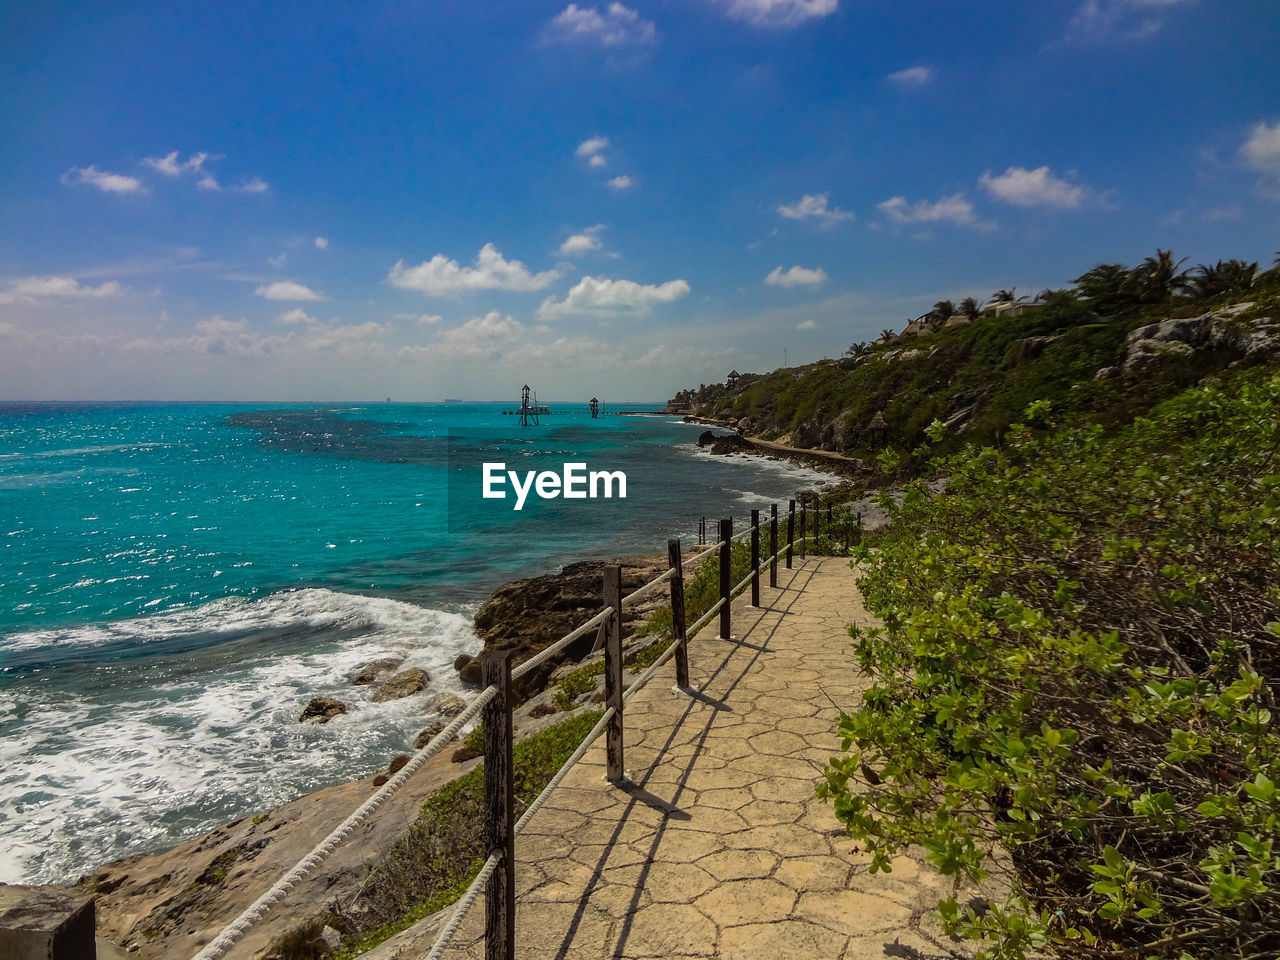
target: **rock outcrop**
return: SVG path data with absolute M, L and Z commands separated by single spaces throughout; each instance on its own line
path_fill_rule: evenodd
M 418 668 L 410 668 L 396 674 L 379 686 L 372 698 L 373 702 L 383 702 L 401 699 L 419 692 L 423 689 L 430 678 L 426 672 Z
M 1204 348 L 1233 349 L 1247 356 L 1280 350 L 1280 325 L 1270 317 L 1260 317 L 1241 320 L 1240 316 L 1255 305 L 1251 302 L 1242 302 L 1223 309 L 1188 318 L 1172 318 L 1134 329 L 1126 338 L 1122 355 L 1114 365 L 1099 370 L 1094 379 L 1110 379 L 1118 376 L 1136 374 L 1149 365 L 1171 357 L 1187 356 L 1196 350 Z
M 368 685 L 378 682 L 393 671 L 403 663 L 403 658 L 384 658 L 370 662 L 356 674 L 352 681 L 353 685 Z
M 667 557 L 663 556 L 625 557 L 610 561 L 585 561 L 567 565 L 561 572 L 508 583 L 497 589 L 475 615 L 475 626 L 484 643 L 484 651 L 507 649 L 513 652 L 513 667 L 562 637 L 598 612 L 602 605 L 602 572 L 606 562 L 621 564 L 624 595 L 667 570 Z M 516 683 L 516 694 L 522 699 L 540 690 L 558 665 L 585 657 L 595 644 L 596 630 L 590 632 Z M 666 601 L 666 591 L 657 590 L 624 611 L 623 635 L 628 637 L 652 610 Z M 480 658 L 476 657 L 459 658 L 454 664 L 465 683 L 480 683 Z
M 323 697 L 316 697 L 309 702 L 300 715 L 299 722 L 306 723 L 325 724 L 335 717 L 346 713 L 347 709 L 345 705 L 335 699 Z

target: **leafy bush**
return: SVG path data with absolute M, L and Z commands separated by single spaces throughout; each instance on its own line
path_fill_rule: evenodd
M 946 931 L 984 941 L 984 957 L 1018 959 L 1046 949 L 1071 957 L 1274 957 L 1280 954 L 1280 735 L 1274 717 L 1280 673 L 1280 456 L 1280 375 L 1256 370 L 1184 393 L 1108 437 L 1097 424 L 1050 432 L 1048 404 L 1032 404 L 1026 424 L 1009 429 L 1004 447 L 962 450 L 937 465 L 952 480 L 946 495 L 931 498 L 915 484 L 899 509 L 884 497 L 896 520 L 875 551 L 861 550 L 863 596 L 885 627 L 851 631 L 859 666 L 874 679 L 859 708 L 839 720 L 844 753 L 830 761 L 820 791 L 882 871 L 908 845 L 919 844 L 943 873 L 976 882 L 995 872 L 1011 883 L 1009 898 L 980 914 L 946 899 L 939 907 Z

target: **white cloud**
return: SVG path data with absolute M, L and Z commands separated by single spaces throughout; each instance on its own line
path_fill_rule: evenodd
M 598 154 L 591 156 L 588 162 L 591 167 L 598 168 L 607 166 L 607 159 L 601 154 Z
M 916 66 L 889 74 L 886 79 L 891 82 L 906 87 L 919 87 L 927 84 L 932 77 L 932 70 L 924 66 Z
M 473 318 L 460 326 L 442 331 L 435 342 L 424 346 L 401 348 L 400 357 L 407 358 L 416 355 L 436 356 L 456 360 L 491 362 L 499 360 L 515 341 L 523 339 L 525 330 L 523 325 L 509 316 L 503 316 L 497 311 L 491 311 L 485 315 Z
M 1046 206 L 1066 209 L 1078 207 L 1087 192 L 1084 187 L 1053 176 L 1048 165 L 1032 170 L 1011 166 L 1002 174 L 993 177 L 990 171 L 984 172 L 979 180 L 980 185 L 994 197 L 1023 207 Z
M 689 285 L 683 278 L 656 285 L 645 285 L 627 280 L 615 280 L 585 276 L 570 290 L 562 302 L 550 296 L 538 308 L 538 317 L 546 319 L 573 314 L 603 315 L 645 312 L 655 305 L 674 302 L 686 296 L 690 291 Z
M 1077 8 L 1070 25 L 1072 35 L 1093 39 L 1100 39 L 1112 36 L 1120 36 L 1127 39 L 1141 39 L 1158 32 L 1164 25 L 1163 13 L 1176 6 L 1191 2 L 1188 0 L 1086 0 Z
M 271 300 L 282 301 L 314 301 L 326 299 L 323 295 L 306 286 L 293 281 L 283 280 L 260 286 L 254 291 L 255 295 Z
M 173 151 L 162 157 L 144 157 L 143 164 L 168 177 L 175 178 L 185 173 L 190 173 L 198 177 L 197 186 L 204 190 L 221 190 L 220 184 L 204 167 L 206 160 L 210 159 L 209 154 L 203 152 L 191 155 L 185 162 L 179 160 L 179 151 Z
M 314 238 L 314 243 L 317 248 L 323 250 L 327 249 L 329 245 L 329 241 L 326 237 L 318 236 Z
M 269 184 L 260 177 L 256 177 L 251 180 L 241 183 L 236 189 L 240 192 L 254 194 L 260 194 L 269 192 L 270 188 Z
M 54 275 L 28 277 L 10 281 L 6 289 L 0 292 L 0 304 L 32 303 L 51 298 L 87 298 L 120 296 L 124 290 L 117 281 L 107 281 L 96 287 L 81 284 L 71 276 Z
M 580 41 L 597 43 L 604 47 L 616 47 L 642 45 L 652 42 L 656 35 L 655 23 L 642 19 L 637 12 L 615 1 L 605 8 L 603 13 L 592 7 L 580 7 L 572 2 L 559 14 L 550 21 L 552 35 L 564 41 Z
M 956 194 L 933 203 L 921 200 L 910 204 L 903 196 L 897 196 L 878 204 L 878 208 L 894 221 L 901 224 L 914 223 L 949 222 L 959 225 L 985 229 L 991 228 L 991 224 L 977 220 L 972 203 L 962 194 Z
M 620 175 L 611 179 L 607 182 L 609 187 L 617 191 L 622 191 L 628 189 L 633 186 L 634 181 L 629 175 Z
M 805 285 L 815 285 L 824 283 L 828 276 L 822 268 L 809 269 L 796 265 L 785 271 L 781 266 L 777 267 L 766 276 L 765 283 L 786 288 Z
M 764 27 L 785 27 L 797 25 L 806 21 L 831 15 L 838 9 L 838 0 L 727 0 L 727 12 L 730 17 Z
M 1202 215 L 1201 220 L 1205 222 L 1219 222 L 1241 219 L 1244 210 L 1237 204 L 1231 203 L 1210 208 Z
M 146 192 L 141 180 L 131 176 L 100 171 L 95 166 L 91 165 L 83 168 L 72 168 L 61 177 L 64 184 L 90 184 L 105 192 L 118 193 L 129 193 Z
M 804 320 L 796 325 L 796 329 L 802 331 L 812 330 L 817 328 L 817 323 L 813 320 Z
M 317 318 L 309 315 L 301 308 L 296 308 L 282 313 L 276 318 L 280 322 L 292 325 L 296 324 L 311 325 L 318 323 Z
M 563 256 L 575 256 L 599 250 L 604 246 L 598 235 L 604 228 L 603 223 L 585 229 L 580 233 L 572 235 L 565 240 L 559 247 L 559 253 Z
M 439 324 L 443 319 L 442 315 L 424 313 L 417 317 L 417 321 L 420 325 L 433 326 Z
M 601 136 L 597 136 L 588 139 L 580 143 L 575 150 L 575 155 L 582 158 L 587 158 L 599 155 L 603 150 L 609 146 L 609 141 L 607 137 Z
M 395 287 L 418 290 L 429 295 L 444 296 L 472 290 L 497 289 L 516 291 L 530 291 L 543 289 L 559 277 L 559 272 L 554 270 L 531 274 L 522 262 L 515 260 L 507 261 L 492 243 L 486 243 L 480 251 L 473 266 L 463 267 L 456 261 L 439 254 L 415 267 L 406 267 L 400 260 L 389 270 L 388 279 Z
M 796 220 L 817 219 L 825 226 L 831 226 L 838 222 L 855 220 L 854 213 L 835 207 L 829 207 L 829 192 L 815 195 L 805 195 L 796 203 L 779 205 L 777 212 L 784 218 Z
M 1280 119 L 1273 126 L 1261 121 L 1254 126 L 1249 136 L 1239 150 L 1248 167 L 1265 176 L 1280 181 Z

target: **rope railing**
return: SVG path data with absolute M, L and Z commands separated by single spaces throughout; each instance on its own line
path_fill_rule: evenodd
M 605 627 L 613 646 L 606 645 L 606 688 L 609 707 L 571 755 L 511 828 L 511 836 L 518 836 L 570 770 L 603 733 L 610 732 L 610 780 L 621 777 L 622 709 L 672 658 L 678 656 L 677 677 L 687 675 L 687 643 L 753 581 L 758 586 L 760 573 L 787 554 L 808 536 L 793 537 L 789 523 L 787 542 L 773 555 L 760 559 L 744 579 L 727 591 L 691 625 L 683 626 L 683 571 L 676 544 L 671 567 L 627 595 L 620 597 L 620 568 L 612 567 L 615 582 L 614 601 L 552 644 L 506 672 L 503 685 L 489 683 L 473 700 L 376 792 L 194 956 L 193 960 L 219 960 L 275 905 L 404 784 L 458 735 L 459 731 L 500 695 L 507 698 L 506 720 L 510 728 L 510 685 L 594 629 Z M 609 672 L 620 670 L 621 613 L 626 607 L 666 583 L 671 583 L 674 610 L 678 591 L 680 625 L 667 649 L 625 689 Z M 495 872 L 503 864 L 504 852 L 494 848 L 460 900 L 425 960 L 436 960 L 449 944 L 484 887 L 493 885 Z M 726 536 L 681 563 L 691 566 L 716 553 L 726 554 L 731 544 L 769 529 L 772 521 L 760 521 L 755 514 L 755 522 L 734 536 Z M 753 541 L 753 558 L 758 556 L 758 542 Z M 508 909 L 506 924 L 512 922 Z
M 374 794 L 363 803 L 270 888 L 248 907 L 195 956 L 194 960 L 218 960 L 302 879 L 324 859 L 357 827 L 402 787 L 413 774 L 452 741 L 460 729 L 480 712 L 499 691 L 491 685 L 477 695 L 466 708 L 433 738 Z

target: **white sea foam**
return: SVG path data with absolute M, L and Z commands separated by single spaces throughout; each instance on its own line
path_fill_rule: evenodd
M 319 640 L 256 645 L 242 656 L 227 656 L 212 672 L 189 664 L 191 654 L 165 658 L 165 668 L 146 673 L 154 682 L 137 685 L 134 702 L 125 705 L 91 690 L 51 690 L 41 683 L 13 683 L 0 698 L 0 725 L 9 731 L 0 746 L 0 881 L 65 882 L 115 857 L 168 845 L 250 811 L 265 809 L 312 789 L 370 773 L 401 751 L 430 720 L 421 695 L 382 704 L 371 703 L 372 687 L 352 687 L 351 675 L 374 658 L 405 658 L 401 669 L 420 666 L 431 676 L 426 692 L 464 692 L 451 665 L 458 654 L 478 646 L 468 617 L 391 600 L 306 588 L 247 601 L 218 600 L 192 610 L 83 630 L 80 640 L 89 653 L 103 639 L 146 629 L 171 637 L 184 632 L 239 635 L 244 629 L 318 631 Z M 350 711 L 322 726 L 298 724 L 299 712 L 315 695 L 339 698 Z

